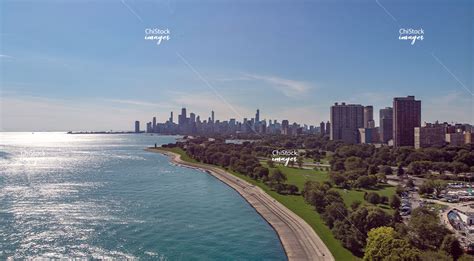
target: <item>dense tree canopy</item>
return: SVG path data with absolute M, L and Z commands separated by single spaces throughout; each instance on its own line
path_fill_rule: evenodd
M 395 230 L 391 227 L 381 226 L 383 227 L 374 228 L 368 232 L 367 245 L 366 244 L 363 260 L 371 261 L 392 260 L 404 260 L 408 261 L 411 260 L 415 261 L 420 259 L 421 252 L 415 248 L 411 246 L 407 240 L 397 237 Z

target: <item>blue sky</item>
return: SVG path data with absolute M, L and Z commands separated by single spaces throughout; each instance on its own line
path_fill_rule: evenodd
M 127 0 L 89 1 L 83 0 L 61 1 L 7 1 L 1 0 L 1 130 L 11 131 L 50 130 L 132 130 L 134 120 L 149 121 L 155 114 L 160 122 L 166 120 L 171 110 L 177 114 L 183 105 L 205 118 L 215 109 L 217 119 L 253 117 L 256 108 L 260 108 L 262 118 L 294 121 L 315 125 L 329 118 L 329 105 L 343 101 L 375 106 L 375 110 L 391 105 L 394 96 L 414 95 L 422 101 L 422 120 L 429 122 L 436 120 L 474 123 L 473 78 L 474 5 L 472 1 L 390 1 L 386 0 L 370 1 L 150 1 Z M 146 28 L 169 29 L 171 39 L 160 44 L 144 40 Z M 412 44 L 398 39 L 400 28 L 424 29 L 424 40 Z

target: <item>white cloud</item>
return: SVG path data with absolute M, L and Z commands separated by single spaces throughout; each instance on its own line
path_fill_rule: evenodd
M 164 108 L 170 108 L 172 104 L 160 102 L 151 102 L 139 100 L 119 99 L 103 99 L 104 102 L 108 102 L 126 105 L 137 106 L 151 107 Z
M 275 89 L 284 95 L 289 98 L 295 98 L 300 97 L 305 94 L 314 87 L 310 83 L 306 82 L 283 78 L 276 76 L 267 75 L 251 74 L 246 73 L 241 75 L 233 77 L 224 77 L 213 79 L 216 81 L 226 82 L 241 81 L 252 81 L 263 82 L 267 86 L 271 88 Z
M 276 89 L 288 97 L 298 97 L 307 93 L 312 87 L 309 83 L 295 80 L 287 79 L 275 76 L 262 75 L 252 74 L 246 74 L 245 76 L 251 79 L 262 81 L 266 83 L 270 86 Z

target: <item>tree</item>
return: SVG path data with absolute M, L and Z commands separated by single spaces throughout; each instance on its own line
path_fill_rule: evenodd
M 397 175 L 400 176 L 404 175 L 404 170 L 402 166 L 400 165 L 398 166 Z
M 303 164 L 303 158 L 302 157 L 298 157 L 297 159 L 297 163 L 299 168 L 302 168 Z
M 445 236 L 441 245 L 441 250 L 445 251 L 445 252 L 456 260 L 461 256 L 463 255 L 463 250 L 457 238 L 453 235 L 450 234 Z
M 366 165 L 360 157 L 352 156 L 350 157 L 348 157 L 344 162 L 344 166 L 345 170 L 366 169 L 367 167 Z
M 424 173 L 431 169 L 431 162 L 427 161 L 412 161 L 408 166 L 408 173 L 415 175 L 419 175 Z
M 358 200 L 354 200 L 351 204 L 350 206 L 353 211 L 355 211 L 362 203 L 362 202 Z
M 382 183 L 387 183 L 387 178 L 385 174 L 383 173 L 378 173 L 377 175 L 376 173 L 377 181 L 377 182 Z
M 368 170 L 369 172 L 369 174 L 376 174 L 379 170 L 378 166 L 376 165 L 370 165 Z
M 436 249 L 440 247 L 444 237 L 451 232 L 443 225 L 440 222 L 438 215 L 434 212 L 424 207 L 419 207 L 412 211 L 410 220 L 408 224 L 409 229 L 410 233 L 409 235 L 412 243 L 416 246 L 421 249 Z
M 446 189 L 447 185 L 444 181 L 439 180 L 435 180 L 433 183 L 433 188 L 435 193 L 437 197 L 439 197 L 441 192 L 445 189 Z
M 269 172 L 268 168 L 262 167 L 263 166 L 259 166 L 254 168 L 254 175 L 260 179 L 262 179 L 266 177 L 267 178 L 268 178 Z
M 375 205 L 379 203 L 380 203 L 380 198 L 379 194 L 378 194 L 375 192 L 371 192 L 367 194 L 367 198 L 366 200 L 370 203 Z
M 382 173 L 386 175 L 392 175 L 393 173 L 393 171 L 391 167 L 389 166 L 385 165 L 381 167 L 381 173 Z
M 274 169 L 270 177 L 270 181 L 276 182 L 277 183 L 281 183 L 287 180 L 286 176 L 278 169 Z
M 400 196 L 405 192 L 405 190 L 401 185 L 397 185 L 396 188 L 396 194 Z
M 361 188 L 369 188 L 376 185 L 377 183 L 377 178 L 375 175 L 371 175 L 365 176 L 359 176 L 355 182 L 355 186 Z
M 342 174 L 338 172 L 332 171 L 329 173 L 329 177 L 330 179 L 336 186 L 345 187 L 347 186 L 347 181 L 346 177 Z
M 334 222 L 339 220 L 343 220 L 348 214 L 348 212 L 343 202 L 333 202 L 326 206 L 325 210 L 322 215 L 322 217 L 325 222 L 328 226 L 330 228 L 334 227 Z
M 422 194 L 432 194 L 434 192 L 434 188 L 435 186 L 433 181 L 431 180 L 425 180 L 422 185 L 419 186 L 419 193 Z
M 289 166 L 292 167 L 293 167 L 295 162 L 292 160 L 291 159 L 288 163 Z
M 403 222 L 403 218 L 401 217 L 399 209 L 395 209 L 394 214 L 393 212 L 392 219 L 393 225 L 398 224 L 396 223 L 401 223 Z
M 410 245 L 406 240 L 402 239 L 396 237 L 396 233 L 392 227 L 383 226 L 376 228 L 372 229 L 368 232 L 367 245 L 366 244 L 363 260 L 418 260 L 421 254 L 420 251 Z
M 273 160 L 270 159 L 266 161 L 267 164 L 269 168 L 274 168 L 274 164 Z
M 455 174 L 458 174 L 464 172 L 469 171 L 469 166 L 461 162 L 459 162 L 455 161 L 450 164 L 450 167 Z
M 362 234 L 356 229 L 354 227 L 349 221 L 345 220 L 340 220 L 335 222 L 332 231 L 336 239 L 340 240 L 343 246 L 348 249 L 352 252 L 357 255 L 362 255 L 362 249 L 364 246 L 364 241 L 360 239 Z
M 423 253 L 421 256 L 421 260 L 424 261 L 435 261 L 433 260 L 440 261 L 452 261 L 452 258 L 442 251 L 423 251 Z
M 401 200 L 399 196 L 395 194 L 396 195 L 392 195 L 390 199 L 390 207 L 391 207 L 396 210 L 398 210 L 400 208 L 401 204 Z
M 354 253 L 361 255 L 363 246 L 366 244 L 367 233 L 373 228 L 389 225 L 391 221 L 390 216 L 378 207 L 365 206 L 361 206 L 351 213 L 347 219 L 336 221 L 332 230 L 335 237 L 341 241 L 343 245 Z

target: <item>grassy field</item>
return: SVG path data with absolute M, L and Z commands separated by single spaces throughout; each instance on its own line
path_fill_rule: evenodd
M 282 171 L 287 177 L 287 182 L 285 183 L 296 185 L 300 191 L 302 190 L 306 181 L 318 181 L 320 182 L 329 181 L 329 176 L 327 171 L 313 170 L 295 168 L 291 167 L 287 167 L 280 165 L 275 166 Z M 370 204 L 363 199 L 365 192 L 376 192 L 381 196 L 385 196 L 389 197 L 395 194 L 395 187 L 388 185 L 380 185 L 378 189 L 374 190 L 364 189 L 357 190 L 353 189 L 351 190 L 347 190 L 338 188 L 334 188 L 339 191 L 347 207 L 349 207 L 353 202 L 357 200 L 365 204 Z M 380 207 L 392 215 L 393 211 L 389 206 L 379 204 L 379 208 Z M 264 166 L 268 167 L 267 163 L 263 161 L 260 163 Z
M 361 260 L 352 254 L 349 250 L 345 249 L 337 239 L 335 239 L 330 229 L 325 224 L 320 215 L 315 211 L 313 207 L 305 202 L 303 196 L 285 195 L 281 195 L 272 190 L 262 182 L 256 181 L 244 175 L 227 170 L 229 172 L 248 182 L 261 188 L 267 193 L 303 219 L 312 227 L 329 249 L 337 261 L 338 260 Z M 321 181 L 328 180 L 328 174 L 325 172 L 310 170 L 304 170 L 293 168 L 281 167 L 288 178 L 288 183 L 297 185 L 301 189 L 302 189 L 306 180 L 316 180 Z M 163 149 L 180 154 L 183 160 L 193 162 L 197 162 L 191 158 L 180 148 L 161 148 Z

